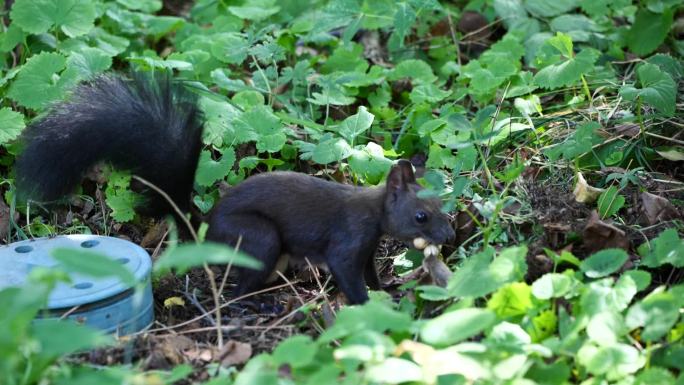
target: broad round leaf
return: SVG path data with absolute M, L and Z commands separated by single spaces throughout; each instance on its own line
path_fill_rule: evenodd
M 622 267 L 629 257 L 623 249 L 605 249 L 591 255 L 581 263 L 580 268 L 587 277 L 596 278 L 604 277 L 613 273 Z
M 420 334 L 422 340 L 428 343 L 436 345 L 450 345 L 476 335 L 494 324 L 496 317 L 492 311 L 475 308 L 467 308 L 453 311 L 439 316 L 426 322 L 421 329 Z

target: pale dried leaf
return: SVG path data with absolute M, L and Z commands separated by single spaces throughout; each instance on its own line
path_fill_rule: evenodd
M 225 344 L 223 348 L 219 354 L 219 358 L 222 366 L 228 367 L 241 364 L 247 362 L 252 355 L 252 348 L 250 344 L 240 342 L 234 340 L 230 340 Z
M 679 216 L 677 210 L 670 201 L 660 196 L 646 192 L 641 193 L 642 211 L 644 219 L 648 225 L 652 225 L 673 219 Z
M 591 215 L 586 224 L 583 233 L 583 243 L 586 249 L 591 253 L 609 248 L 620 248 L 625 250 L 629 249 L 630 242 L 626 236 L 625 232 L 607 222 L 602 221 L 596 211 L 592 211 Z
M 576 201 L 582 203 L 593 203 L 599 196 L 604 190 L 602 189 L 591 186 L 588 184 L 582 173 L 578 172 L 576 174 L 577 178 L 577 182 L 573 191 L 574 196 Z

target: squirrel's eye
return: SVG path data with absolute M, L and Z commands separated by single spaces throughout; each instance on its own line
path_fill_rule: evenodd
M 427 222 L 428 218 L 428 215 L 423 211 L 418 211 L 415 215 L 415 220 L 419 223 L 423 223 Z

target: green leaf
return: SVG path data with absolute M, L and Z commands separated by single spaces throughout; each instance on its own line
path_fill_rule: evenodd
M 228 11 L 239 18 L 244 19 L 258 21 L 265 19 L 279 12 L 280 7 L 276 5 L 276 0 L 250 0 L 242 6 L 229 6 Z
M 95 75 L 103 72 L 109 69 L 112 64 L 112 57 L 103 50 L 96 48 L 85 47 L 77 52 L 72 52 L 67 59 L 67 67 L 77 70 L 79 75 L 79 79 L 90 79 Z
M 226 177 L 231 170 L 236 158 L 234 149 L 228 148 L 223 154 L 219 161 L 213 161 L 210 151 L 204 150 L 201 152 L 195 177 L 196 183 L 206 187 L 211 186 L 213 183 Z
M 673 10 L 668 8 L 662 13 L 654 13 L 645 9 L 640 9 L 637 13 L 634 23 L 630 29 L 626 40 L 628 46 L 631 51 L 640 56 L 644 56 L 656 50 L 664 41 L 673 23 Z
M 670 264 L 676 267 L 680 267 L 684 266 L 684 240 L 679 238 L 677 230 L 670 228 L 660 233 L 658 237 L 652 240 L 650 250 L 648 244 L 644 243 L 639 249 L 639 253 L 642 257 L 642 263 L 646 266 L 655 268 L 666 264 Z
M 546 17 L 550 17 L 566 13 L 579 5 L 577 0 L 559 0 L 555 1 L 543 0 L 525 0 L 524 3 L 526 9 L 532 14 L 536 16 Z
M 338 133 L 349 142 L 353 144 L 355 142 L 355 138 L 369 129 L 374 119 L 374 115 L 368 112 L 364 106 L 359 106 L 357 114 L 347 117 L 337 128 Z
M 353 154 L 353 151 L 350 145 L 344 139 L 332 137 L 332 135 L 328 135 L 323 137 L 321 141 L 317 144 L 313 150 L 312 159 L 315 162 L 319 164 L 326 164 L 340 161 L 347 158 Z
M 120 4 L 131 10 L 138 10 L 142 11 L 146 13 L 154 13 L 160 10 L 163 5 L 161 0 L 115 0 Z
M 572 289 L 573 285 L 572 278 L 564 274 L 554 273 L 547 273 L 535 281 L 532 286 L 532 293 L 537 299 L 546 300 L 553 298 L 559 298 L 565 296 Z
M 406 312 L 398 311 L 392 308 L 393 304 L 371 298 L 371 300 L 360 306 L 346 307 L 338 312 L 337 317 L 333 326 L 325 330 L 318 340 L 318 343 L 326 343 L 351 335 L 363 332 L 373 331 L 379 333 L 383 333 L 387 331 L 402 332 L 407 332 L 410 328 L 413 322 L 411 316 Z
M 264 105 L 260 105 L 242 113 L 233 123 L 235 131 L 239 136 L 241 142 L 255 140 L 257 148 L 260 152 L 278 152 L 282 148 L 286 141 L 286 135 L 278 117 L 272 113 L 270 107 Z
M 31 331 L 32 335 L 38 342 L 40 354 L 49 357 L 57 357 L 113 344 L 114 340 L 110 336 L 104 335 L 101 331 L 70 321 L 44 320 L 39 320 L 33 324 Z
M 0 145 L 3 145 L 17 138 L 25 126 L 24 117 L 21 113 L 16 112 L 7 107 L 0 108 Z
M 639 98 L 670 117 L 675 113 L 676 91 L 677 89 L 676 84 L 667 72 L 663 71 L 656 65 L 648 63 L 644 63 L 637 68 L 637 76 L 642 88 L 636 88 L 633 86 L 625 86 L 621 87 L 619 93 L 627 100 L 633 101 Z
M 368 183 L 373 184 L 377 184 L 381 181 L 383 176 L 388 172 L 392 165 L 392 161 L 384 156 L 384 151 L 381 146 L 380 146 L 374 142 L 368 142 L 364 148 L 360 149 L 354 149 L 353 153 L 349 159 L 349 165 L 352 171 L 363 179 Z
M 11 98 L 23 106 L 34 109 L 40 109 L 55 101 L 62 99 L 68 89 L 77 83 L 77 74 L 76 70 L 67 69 L 60 74 L 57 74 L 65 68 L 66 60 L 62 55 L 55 53 L 42 52 L 29 58 L 21 69 L 16 78 L 12 83 L 7 94 Z
M 313 361 L 318 349 L 316 344 L 312 341 L 311 337 L 304 335 L 295 335 L 279 343 L 272 354 L 275 361 L 278 365 L 288 364 L 295 369 L 307 366 Z
M 415 59 L 408 59 L 410 60 L 405 60 L 397 64 L 395 68 L 387 74 L 388 79 L 393 81 L 405 78 L 412 79 L 416 84 L 431 83 L 438 79 L 434 74 L 431 67 L 423 60 Z
M 622 267 L 628 258 L 628 254 L 623 249 L 605 249 L 593 254 L 581 262 L 580 268 L 587 277 L 594 278 L 604 277 L 613 273 Z
M 423 377 L 423 375 L 421 367 L 415 363 L 406 359 L 393 357 L 389 357 L 377 364 L 371 365 L 366 369 L 366 379 L 372 383 L 387 383 L 396 384 L 410 382 L 419 382 Z
M 586 344 L 577 352 L 577 361 L 586 368 L 589 373 L 596 375 L 600 375 L 607 374 L 617 378 L 623 377 L 638 370 L 644 365 L 645 359 L 640 355 L 638 350 L 630 345 L 619 343 L 610 346 L 598 347 L 592 344 Z
M 679 307 L 677 301 L 670 292 L 659 292 L 655 291 L 641 301 L 630 308 L 625 319 L 626 326 L 631 330 L 640 327 L 644 327 L 640 335 L 644 341 L 656 341 L 665 336 L 679 319 Z
M 136 286 L 136 279 L 132 272 L 119 262 L 101 253 L 85 250 L 69 248 L 58 248 L 51 252 L 52 256 L 70 273 L 77 273 L 88 276 L 98 278 L 115 277 L 121 280 L 126 286 L 131 287 Z
M 559 64 L 552 64 L 541 69 L 534 77 L 534 83 L 543 88 L 550 89 L 554 89 L 573 85 L 580 81 L 582 75 L 589 73 L 593 70 L 594 64 L 600 55 L 599 51 L 589 48 L 585 48 L 573 57 L 568 57 Z
M 249 45 L 245 37 L 237 33 L 221 33 L 212 35 L 211 53 L 219 61 L 231 64 L 240 64 L 247 58 Z
M 637 291 L 636 283 L 628 276 L 621 276 L 613 287 L 612 278 L 607 278 L 590 283 L 583 291 L 580 303 L 585 314 L 592 315 L 607 311 L 621 312 L 629 305 Z
M 606 218 L 616 214 L 620 209 L 624 206 L 625 200 L 624 196 L 620 195 L 617 186 L 611 186 L 600 195 L 597 202 L 599 214 L 600 214 L 601 218 Z
M 369 66 L 368 62 L 364 59 L 363 52 L 363 46 L 355 43 L 339 46 L 328 59 L 321 68 L 321 73 L 326 74 L 337 72 L 356 72 L 365 73 Z
M 523 282 L 514 282 L 502 287 L 493 294 L 487 303 L 487 308 L 495 312 L 499 318 L 504 318 L 522 315 L 526 314 L 528 310 L 533 307 L 530 286 Z
M 612 345 L 619 342 L 619 338 L 623 336 L 626 332 L 624 325 L 624 321 L 621 316 L 615 312 L 607 311 L 594 315 L 589 321 L 587 325 L 587 334 L 590 340 L 595 342 L 600 345 Z
M 13 5 L 10 14 L 11 19 L 25 31 L 34 34 L 39 34 L 47 32 L 54 27 L 60 27 L 63 32 L 68 36 L 73 37 L 83 35 L 89 32 L 93 27 L 95 19 L 97 15 L 96 11 L 95 2 L 88 0 L 16 0 Z
M 492 312 L 488 310 L 476 308 L 466 308 L 452 311 L 441 315 L 424 323 L 420 331 L 421 340 L 433 345 L 443 346 L 452 345 L 466 339 L 476 335 L 493 325 L 496 320 L 496 315 Z
M 425 102 L 430 103 L 436 103 L 442 100 L 450 95 L 452 91 L 446 91 L 441 89 L 437 86 L 431 83 L 429 84 L 421 84 L 416 87 L 414 87 L 409 96 L 411 101 L 416 104 Z
M 109 176 L 107 186 L 105 190 L 105 196 L 107 205 L 112 209 L 112 218 L 119 222 L 127 222 L 133 220 L 135 216 L 135 207 L 144 200 L 140 195 L 130 190 L 130 185 L 131 177 L 130 173 L 121 171 L 113 171 Z
M 193 267 L 199 267 L 206 263 L 209 264 L 231 264 L 232 266 L 243 267 L 254 269 L 261 269 L 263 264 L 258 260 L 225 244 L 207 242 L 200 244 L 184 244 L 168 249 L 159 259 L 154 266 L 154 272 L 157 274 L 163 274 L 174 268 L 178 274 L 182 274 Z
M 489 248 L 472 256 L 465 262 L 461 268 L 457 270 L 448 282 L 447 288 L 452 296 L 459 297 L 479 297 L 490 293 L 496 290 L 504 284 L 520 280 L 524 277 L 527 267 L 524 259 L 527 249 L 525 246 L 504 249 L 496 259 L 492 260 L 493 254 L 493 250 Z
M 675 379 L 674 375 L 667 370 L 663 368 L 659 367 L 650 367 L 639 373 L 636 378 L 635 385 L 675 385 Z
M 652 280 L 650 273 L 644 270 L 628 270 L 622 274 L 632 279 L 635 283 L 638 291 L 642 291 L 648 288 Z

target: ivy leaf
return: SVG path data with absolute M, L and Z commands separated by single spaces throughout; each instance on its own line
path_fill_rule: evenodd
M 532 294 L 537 298 L 543 300 L 547 300 L 551 298 L 557 298 L 565 296 L 572 288 L 573 283 L 572 278 L 564 274 L 554 273 L 547 273 L 535 281 L 532 285 Z
M 141 196 L 130 190 L 130 185 L 131 177 L 130 173 L 119 171 L 113 171 L 109 176 L 107 186 L 105 190 L 105 196 L 107 205 L 112 209 L 112 218 L 119 222 L 127 222 L 133 220 L 135 216 L 135 208 L 142 200 Z
M 77 72 L 73 69 L 68 69 L 62 72 L 61 77 L 58 73 L 64 69 L 66 61 L 65 57 L 57 53 L 43 52 L 28 59 L 11 85 L 7 94 L 8 96 L 23 106 L 34 109 L 40 109 L 46 106 L 50 103 L 63 98 L 67 89 L 74 85 L 77 81 Z
M 589 48 L 585 48 L 573 57 L 568 57 L 560 63 L 548 65 L 540 70 L 534 77 L 534 82 L 539 86 L 546 89 L 554 89 L 573 85 L 579 81 L 582 75 L 592 71 L 594 67 L 594 64 L 600 55 L 599 51 Z
M 214 161 L 211 156 L 211 152 L 206 150 L 201 152 L 196 173 L 195 179 L 198 184 L 206 187 L 211 186 L 216 180 L 221 180 L 227 176 L 231 169 L 236 159 L 235 152 L 232 148 L 228 148 L 223 154 L 219 161 Z
M 641 337 L 646 341 L 654 341 L 663 337 L 669 331 L 679 318 L 679 307 L 677 301 L 671 292 L 659 292 L 655 291 L 641 301 L 630 308 L 625 319 L 625 323 L 630 330 L 635 328 L 642 327 Z
M 423 60 L 415 59 L 409 59 L 401 62 L 391 71 L 388 74 L 387 79 L 393 81 L 405 78 L 410 78 L 417 84 L 430 83 L 434 82 L 437 78 L 434 74 L 431 67 Z
M 326 164 L 340 161 L 347 158 L 352 155 L 353 151 L 349 144 L 343 139 L 334 137 L 330 134 L 326 134 L 313 150 L 312 157 L 311 159 L 318 164 Z
M 577 0 L 557 0 L 553 1 L 545 0 L 525 0 L 524 3 L 526 9 L 532 14 L 536 16 L 546 17 L 550 17 L 566 13 L 579 5 Z
M 599 196 L 597 204 L 598 204 L 598 210 L 601 218 L 606 218 L 611 216 L 615 214 L 624 206 L 625 200 L 624 196 L 620 195 L 617 186 L 611 186 Z
M 649 267 L 657 267 L 668 263 L 676 267 L 680 267 L 684 266 L 684 240 L 680 239 L 675 229 L 670 228 L 664 231 L 656 238 L 651 242 L 652 246 L 650 250 L 645 242 L 639 249 L 639 253 L 643 258 L 642 260 L 643 264 Z
M 514 282 L 502 287 L 494 293 L 487 303 L 487 308 L 495 312 L 498 317 L 502 318 L 518 316 L 526 314 L 528 310 L 533 307 L 530 286 L 523 282 Z
M 318 347 L 308 335 L 295 335 L 283 341 L 274 349 L 273 353 L 274 361 L 281 365 L 287 364 L 296 369 L 309 365 L 314 359 L 318 349 Z
M 110 68 L 112 64 L 112 57 L 102 50 L 97 48 L 85 47 L 77 52 L 72 52 L 67 59 L 67 67 L 75 69 L 79 74 L 79 79 L 90 79 L 95 75 L 103 72 Z
M 546 151 L 546 155 L 553 160 L 558 158 L 562 153 L 563 159 L 570 160 L 578 156 L 591 150 L 593 144 L 600 139 L 595 133 L 596 130 L 600 128 L 600 124 L 596 122 L 586 122 L 578 127 L 573 135 L 560 144 Z
M 327 74 L 335 72 L 364 72 L 368 69 L 369 63 L 364 59 L 363 52 L 364 47 L 359 44 L 352 43 L 352 44 L 340 46 L 334 50 L 332 55 L 328 59 L 321 67 L 321 74 Z
M 276 0 L 251 0 L 242 6 L 229 6 L 228 11 L 239 18 L 244 19 L 258 21 L 265 19 L 279 12 L 280 7 L 275 5 Z
M 654 13 L 645 9 L 640 9 L 637 14 L 635 21 L 628 33 L 627 44 L 631 51 L 640 56 L 644 56 L 656 50 L 664 41 L 673 23 L 673 12 L 671 8 L 667 8 L 663 13 Z
M 398 4 L 398 8 L 394 16 L 394 33 L 399 42 L 399 47 L 403 47 L 405 38 L 409 33 L 412 26 L 415 23 L 417 15 L 411 6 L 402 2 Z
M 47 32 L 54 27 L 60 27 L 63 32 L 68 36 L 73 37 L 83 35 L 87 33 L 93 28 L 96 15 L 96 11 L 95 2 L 88 0 L 17 0 L 12 7 L 10 14 L 12 21 L 17 23 L 24 31 L 34 34 L 39 34 Z
M 368 112 L 364 106 L 359 106 L 357 114 L 348 117 L 341 123 L 337 129 L 340 135 L 350 143 L 354 143 L 356 137 L 369 129 L 374 119 L 374 115 Z
M 96 278 L 115 277 L 128 286 L 133 287 L 136 283 L 136 278 L 133 272 L 119 262 L 106 255 L 94 251 L 72 248 L 58 248 L 51 251 L 53 257 L 57 261 L 71 273 L 77 273 Z
M 368 142 L 364 148 L 360 149 L 355 149 L 349 160 L 349 165 L 352 171 L 357 175 L 361 176 L 367 183 L 374 184 L 379 183 L 384 175 L 388 172 L 392 165 L 392 161 L 384 156 L 383 148 L 375 142 Z
M 3 145 L 17 138 L 25 126 L 23 114 L 13 111 L 9 107 L 0 108 L 0 145 Z
M 435 345 L 452 345 L 465 339 L 476 335 L 494 324 L 496 320 L 496 315 L 491 311 L 483 309 L 473 308 L 466 308 L 452 311 L 441 315 L 425 322 L 420 330 L 421 339 L 426 342 Z
M 216 59 L 222 62 L 232 64 L 241 64 L 247 57 L 249 48 L 249 44 L 245 37 L 237 33 L 221 33 L 212 35 L 211 53 Z
M 172 269 L 176 269 L 177 274 L 182 274 L 191 268 L 201 266 L 206 263 L 209 264 L 231 264 L 232 266 L 247 267 L 253 269 L 261 269 L 263 264 L 258 260 L 225 244 L 221 244 L 209 242 L 199 244 L 194 244 L 188 243 L 173 247 L 169 247 L 153 266 L 153 270 L 156 275 L 162 275 Z
M 629 257 L 623 249 L 605 249 L 593 254 L 581 262 L 580 268 L 587 277 L 594 278 L 604 277 L 613 273 L 622 267 Z
M 668 116 L 674 115 L 676 98 L 676 84 L 667 72 L 661 70 L 656 64 L 644 63 L 637 68 L 637 76 L 642 88 L 636 88 L 633 86 L 625 86 L 620 89 L 619 93 L 627 100 L 633 101 L 640 97 L 645 102 L 651 105 Z
M 242 113 L 233 123 L 234 131 L 236 135 L 236 139 L 241 143 L 249 141 L 256 141 L 257 149 L 261 152 L 277 152 L 282 148 L 286 141 L 286 137 L 282 126 L 280 123 L 280 119 L 271 112 L 270 107 L 264 105 L 260 105 Z
M 442 100 L 450 95 L 452 91 L 447 91 L 440 89 L 437 85 L 431 84 L 423 84 L 419 85 L 412 90 L 409 96 L 412 102 L 417 104 L 425 102 L 430 103 L 436 103 Z

